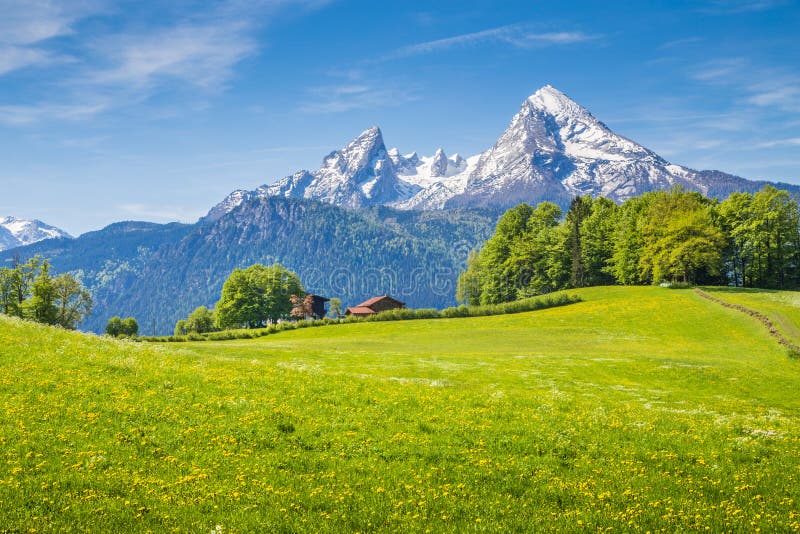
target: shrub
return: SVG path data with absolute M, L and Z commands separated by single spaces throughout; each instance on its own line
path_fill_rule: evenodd
M 663 282 L 658 286 L 670 289 L 688 289 L 694 287 L 692 283 L 686 282 Z
M 481 306 L 465 306 L 451 307 L 441 310 L 430 308 L 417 309 L 405 308 L 390 310 L 366 317 L 349 316 L 342 319 L 327 318 L 319 320 L 277 323 L 257 330 L 229 330 L 202 335 L 190 333 L 186 336 L 152 337 L 142 338 L 143 341 L 187 341 L 211 341 L 256 338 L 290 330 L 338 324 L 348 324 L 362 322 L 394 321 L 424 319 L 475 317 L 519 313 L 572 304 L 582 301 L 578 296 L 565 293 L 558 293 L 532 297 L 504 303 Z

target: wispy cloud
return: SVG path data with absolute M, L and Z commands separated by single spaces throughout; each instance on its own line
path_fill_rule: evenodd
M 694 70 L 691 75 L 695 80 L 723 87 L 727 87 L 740 94 L 739 100 L 742 104 L 764 108 L 771 108 L 791 113 L 800 113 L 800 76 L 793 72 L 782 69 L 760 65 L 741 57 L 722 59 L 708 62 Z
M 685 46 L 701 42 L 705 39 L 701 37 L 694 36 L 696 37 L 691 37 L 672 40 L 662 44 L 657 48 L 660 50 L 666 50 Z
M 111 136 L 92 136 L 88 137 L 76 137 L 63 139 L 59 142 L 62 146 L 70 148 L 86 150 L 94 150 L 111 139 Z
M 788 111 L 800 113 L 800 83 L 800 77 L 785 77 L 766 80 L 762 82 L 749 85 L 748 90 L 752 93 L 746 98 L 747 102 L 760 107 L 776 107 Z
M 35 105 L 8 105 L 0 106 L 0 123 L 13 126 L 30 125 L 47 119 L 66 120 L 77 120 L 91 117 L 109 109 L 109 105 L 102 102 L 82 104 L 57 104 L 43 103 Z
M 800 120 L 800 76 L 788 66 L 764 63 L 746 55 L 734 57 L 722 57 L 685 68 L 687 87 L 680 95 L 665 97 L 633 110 L 620 123 L 631 122 L 636 133 L 633 137 L 651 145 L 658 153 L 694 168 L 715 168 L 750 178 L 797 180 L 796 173 L 787 162 L 776 163 L 780 156 L 795 153 L 800 145 L 797 129 Z M 759 160 L 757 165 L 752 165 L 753 153 L 771 148 L 770 158 Z
M 35 65 L 43 65 L 52 61 L 54 56 L 45 51 L 34 48 L 20 46 L 0 45 L 0 76 L 7 73 L 23 68 Z
M 699 81 L 710 82 L 730 80 L 733 76 L 738 74 L 748 62 L 743 58 L 725 58 L 708 62 L 693 69 L 691 77 Z
M 389 87 L 376 87 L 370 84 L 344 84 L 317 87 L 309 90 L 310 101 L 299 108 L 304 113 L 331 113 L 344 112 L 359 109 L 369 109 L 387 106 L 398 106 L 417 99 L 412 90 L 407 88 L 402 89 Z
M 25 125 L 47 120 L 77 120 L 115 109 L 144 103 L 163 91 L 176 92 L 185 91 L 195 100 L 212 96 L 227 89 L 234 77 L 237 64 L 260 51 L 257 34 L 280 10 L 287 11 L 290 6 L 295 14 L 324 6 L 330 0 L 223 0 L 212 4 L 185 2 L 165 9 L 159 24 L 138 25 L 137 20 L 125 21 L 123 28 L 99 33 L 95 27 L 81 33 L 77 23 L 87 17 L 100 14 L 114 16 L 114 10 L 102 4 L 100 0 L 77 0 L 58 2 L 43 0 L 0 0 L 0 75 L 25 67 L 56 62 L 69 63 L 69 68 L 52 75 L 46 82 L 61 89 L 51 100 L 0 105 L 0 122 L 9 125 Z M 74 57 L 57 56 L 44 45 L 54 38 L 69 39 L 69 46 L 61 48 L 70 50 Z
M 475 46 L 486 43 L 498 43 L 505 44 L 520 48 L 533 48 L 547 46 L 575 44 L 600 39 L 602 35 L 592 35 L 577 31 L 565 31 L 537 32 L 526 24 L 513 24 L 454 36 L 405 46 L 386 56 L 382 59 L 392 59 L 430 53 L 455 48 Z
M 413 84 L 401 83 L 376 79 L 365 74 L 365 70 L 386 62 L 407 57 L 429 54 L 450 49 L 473 47 L 488 44 L 499 44 L 523 49 L 550 46 L 567 45 L 600 39 L 602 35 L 590 35 L 580 31 L 535 31 L 530 24 L 513 24 L 404 46 L 379 57 L 361 61 L 356 68 L 344 68 L 326 73 L 332 78 L 338 78 L 337 82 L 312 88 L 307 91 L 311 99 L 300 107 L 301 111 L 307 113 L 337 113 L 360 109 L 370 109 L 389 106 L 398 106 L 417 99 Z
M 756 145 L 755 144 L 756 148 L 774 148 L 783 147 L 800 146 L 800 137 L 795 137 L 797 138 L 792 138 L 773 140 L 760 143 Z
M 29 45 L 41 42 L 56 37 L 73 33 L 73 24 L 86 17 L 101 12 L 104 8 L 102 3 L 98 1 L 72 1 L 66 0 L 57 2 L 49 0 L 0 0 L 0 11 L 3 15 L 0 19 L 0 42 Z
M 59 37 L 72 34 L 76 23 L 85 18 L 98 13 L 103 9 L 99 2 L 88 1 L 56 2 L 45 0 L 0 0 L 0 65 L 0 76 L 22 68 L 45 65 L 64 58 L 46 49 L 47 41 Z
M 95 71 L 89 75 L 87 82 L 103 85 L 123 85 L 139 90 L 152 87 L 164 79 L 171 78 L 193 85 L 209 89 L 221 89 L 231 76 L 233 67 L 247 56 L 255 52 L 257 45 L 255 39 L 250 35 L 251 27 L 242 21 L 229 21 L 225 22 L 177 26 L 143 34 L 128 34 L 105 40 L 97 47 L 97 51 L 110 58 L 113 66 Z

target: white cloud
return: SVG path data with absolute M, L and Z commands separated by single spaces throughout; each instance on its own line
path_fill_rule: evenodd
M 800 76 L 793 72 L 782 69 L 760 65 L 743 58 L 729 58 L 709 62 L 694 70 L 691 76 L 698 81 L 732 89 L 740 94 L 739 100 L 741 104 L 763 108 L 770 108 L 791 113 L 800 113 Z
M 6 105 L 0 106 L 0 123 L 13 126 L 20 126 L 33 124 L 47 119 L 68 120 L 78 120 L 90 117 L 107 110 L 110 105 L 102 102 L 74 104 L 53 104 L 45 103 L 37 105 Z
M 53 56 L 45 51 L 34 48 L 18 46 L 0 45 L 0 75 L 5 74 L 23 68 L 35 65 L 42 65 L 53 61 Z
M 138 90 L 153 87 L 163 80 L 173 78 L 194 86 L 215 90 L 223 88 L 232 75 L 233 67 L 247 56 L 255 52 L 258 43 L 250 36 L 251 26 L 243 21 L 228 21 L 221 23 L 184 25 L 161 29 L 152 33 L 119 35 L 105 40 L 97 47 L 97 52 L 110 59 L 113 66 L 89 73 L 86 79 L 88 83 L 100 85 L 119 85 Z
M 359 109 L 372 109 L 387 106 L 398 106 L 417 99 L 409 89 L 383 88 L 376 87 L 369 85 L 359 85 L 349 84 L 347 85 L 330 85 L 310 89 L 311 101 L 302 106 L 300 110 L 306 113 L 331 113 L 344 112 Z
M 520 48 L 530 48 L 557 45 L 565 45 L 579 43 L 599 39 L 601 35 L 591 35 L 578 31 L 538 32 L 534 31 L 524 24 L 514 24 L 455 36 L 411 45 L 403 47 L 383 59 L 390 59 L 430 53 L 437 51 L 460 47 L 472 46 L 484 43 L 499 43 L 508 44 Z
M 99 2 L 66 0 L 62 1 L 36 0 L 0 0 L 0 42 L 27 45 L 38 43 L 52 38 L 72 33 L 74 23 L 103 9 Z
M 687 37 L 689 38 L 684 38 L 672 40 L 664 43 L 659 46 L 657 50 L 664 50 L 681 47 L 704 41 L 704 39 L 700 37 Z
M 107 0 L 0 0 L 0 76 L 25 67 L 50 65 L 56 62 L 68 65 L 68 69 L 53 70 L 42 76 L 40 85 L 59 88 L 41 101 L 0 102 L 0 122 L 9 125 L 26 125 L 52 119 L 63 120 L 85 119 L 102 112 L 144 103 L 160 92 L 190 89 L 194 107 L 198 105 L 197 100 L 225 90 L 233 78 L 238 63 L 259 51 L 256 32 L 269 23 L 278 11 L 300 15 L 327 4 L 330 0 L 223 0 L 211 4 L 194 0 L 162 6 L 159 23 L 147 23 L 104 5 Z M 114 24 L 105 26 L 81 27 L 78 22 L 95 15 L 106 15 Z M 161 110 L 162 114 L 175 113 L 177 109 Z M 70 50 L 71 57 L 65 56 L 63 50 Z M 60 39 L 55 48 L 52 39 Z M 106 27 L 115 29 L 97 31 Z
M 729 80 L 740 73 L 747 63 L 744 58 L 727 58 L 708 62 L 694 70 L 691 77 L 696 80 L 706 82 L 711 82 L 720 81 L 724 82 Z
M 797 138 L 792 138 L 773 140 L 760 143 L 755 147 L 759 148 L 774 148 L 783 147 L 800 146 L 800 137 L 795 137 Z
M 754 84 L 748 88 L 751 94 L 747 99 L 747 102 L 760 107 L 776 107 L 787 111 L 796 112 L 800 112 L 800 78 L 777 78 Z
M 64 59 L 46 49 L 47 41 L 54 38 L 72 34 L 74 24 L 87 17 L 98 13 L 102 8 L 99 3 L 88 1 L 70 1 L 56 2 L 44 0 L 0 0 L 0 55 L 0 75 L 28 67 L 46 65 L 57 59 Z

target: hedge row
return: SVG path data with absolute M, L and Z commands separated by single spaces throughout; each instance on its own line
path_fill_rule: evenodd
M 316 320 L 277 323 L 264 328 L 252 329 L 226 330 L 201 334 L 195 333 L 184 335 L 160 336 L 140 336 L 139 341 L 160 342 L 212 341 L 257 338 L 289 330 L 330 325 L 368 322 L 469 317 L 474 317 L 520 313 L 573 304 L 582 301 L 578 296 L 565 293 L 550 294 L 511 302 L 482 306 L 465 306 L 451 307 L 441 310 L 432 308 L 414 309 L 405 308 L 387 311 L 365 317 L 357 317 L 351 316 L 340 319 L 327 318 Z

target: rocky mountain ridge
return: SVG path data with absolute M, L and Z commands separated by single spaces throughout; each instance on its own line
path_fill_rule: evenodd
M 331 152 L 316 171 L 300 171 L 273 184 L 262 186 L 253 191 L 235 191 L 210 211 L 207 217 L 214 220 L 247 199 L 273 197 L 314 199 L 351 209 L 380 205 L 409 210 L 435 210 L 459 207 L 471 207 L 504 209 L 522 202 L 537 203 L 545 199 L 564 206 L 576 195 L 603 196 L 619 202 L 652 190 L 666 189 L 678 185 L 711 196 L 724 197 L 735 191 L 756 191 L 768 182 L 751 181 L 719 171 L 698 171 L 671 163 L 654 152 L 612 131 L 586 109 L 549 84 L 525 100 L 505 131 L 494 145 L 482 153 L 468 158 L 457 155 L 448 157 L 440 147 L 432 157 L 421 157 L 415 152 L 403 156 L 397 148 L 387 149 L 380 129 L 374 126 L 364 131 L 342 149 Z M 789 184 L 774 184 L 796 193 L 800 192 L 800 187 Z

